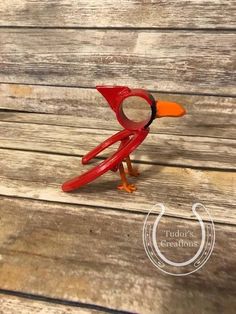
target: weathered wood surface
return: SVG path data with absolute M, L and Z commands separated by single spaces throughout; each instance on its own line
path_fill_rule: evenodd
M 65 193 L 61 191 L 60 186 L 63 182 L 71 178 L 80 174 L 92 166 L 82 166 L 80 158 L 71 156 L 2 149 L 0 151 L 1 156 L 0 165 L 1 170 L 0 191 L 0 195 L 16 196 L 36 199 L 75 204 L 80 204 L 117 209 L 127 211 L 148 212 L 155 203 L 162 202 L 168 207 L 167 214 L 177 217 L 185 217 L 192 218 L 191 205 L 196 202 L 202 202 L 208 207 L 212 214 L 214 221 L 221 221 L 235 224 L 236 220 L 235 213 L 232 209 L 236 202 L 235 197 L 236 185 L 235 181 L 236 173 L 228 172 L 200 170 L 186 168 L 166 167 L 155 165 L 138 165 L 141 172 L 140 178 L 130 178 L 130 181 L 137 184 L 138 189 L 135 193 L 131 194 L 117 192 L 116 187 L 120 182 L 119 175 L 110 171 L 84 188 L 72 193 Z
M 192 0 L 188 1 L 184 0 L 173 1 L 165 0 L 148 1 L 136 0 L 127 0 L 123 1 L 117 0 L 93 0 L 88 1 L 64 0 L 60 1 L 40 0 L 31 1 L 29 0 L 5 0 L 0 2 L 0 25 L 5 26 L 28 26 L 39 27 L 43 26 L 54 27 L 102 27 L 161 28 L 172 28 L 176 29 L 181 28 L 235 28 L 235 1 L 229 0 L 224 0 L 220 1 L 214 0 L 207 1 L 201 0 Z
M 226 169 L 236 169 L 235 161 L 236 159 L 236 140 L 203 137 L 156 134 L 149 134 L 144 143 L 136 150 L 132 153 L 131 158 L 136 161 L 146 162 L 152 164 L 170 165 L 179 166 Z M 8 122 L 0 121 L 0 148 L 7 148 L 54 153 L 82 156 L 112 135 L 116 132 L 97 129 L 90 129 L 41 124 Z M 113 152 L 117 149 L 117 144 L 101 153 L 99 157 L 104 157 Z M 43 118 L 40 115 L 39 120 Z
M 92 208 L 12 198 L 1 197 L 1 206 L 0 251 L 1 257 L 0 266 L 0 284 L 3 289 L 18 290 L 23 292 L 80 302 L 104 306 L 113 309 L 125 310 L 138 313 L 225 313 L 234 313 L 235 305 L 235 228 L 226 225 L 216 224 L 216 235 L 217 239 L 213 253 L 206 265 L 199 271 L 186 277 L 180 277 L 166 276 L 159 272 L 146 257 L 142 242 L 142 229 L 145 215 L 132 213 L 112 211 L 98 207 Z M 187 225 L 195 234 L 199 223 L 182 219 L 167 217 L 163 221 L 163 226 L 169 230 L 173 224 L 180 228 Z
M 235 313 L 235 231 L 236 217 L 233 209 L 236 204 L 235 141 L 236 136 L 235 41 L 235 2 L 231 0 L 150 1 L 133 0 L 121 2 L 117 0 L 91 1 L 5 0 L 0 2 L 0 146 L 0 291 L 17 291 L 18 296 L 0 295 L 0 313 L 100 313 L 89 308 L 90 304 L 109 313 L 124 310 L 129 312 L 170 314 L 195 313 Z M 93 87 L 102 83 L 140 87 L 161 93 L 154 93 L 156 98 L 174 101 L 184 105 L 189 114 L 181 119 L 161 119 L 153 123 L 151 134 L 133 156 L 141 172 L 141 177 L 129 179 L 138 186 L 137 192 L 131 195 L 115 191 L 119 180 L 118 174 L 110 172 L 84 188 L 69 194 L 61 192 L 60 185 L 66 180 L 81 173 L 93 165 L 83 167 L 79 157 L 120 128 L 106 102 Z M 142 228 L 146 214 L 156 202 L 163 202 L 167 208 L 166 216 L 162 218 L 166 227 L 188 225 L 196 231 L 196 218 L 190 210 L 193 203 L 202 202 L 209 210 L 216 226 L 216 245 L 210 260 L 200 271 L 187 277 L 177 278 L 165 276 L 154 267 L 146 256 L 142 242 Z M 71 307 L 72 302 L 83 304 L 88 308 Z M 20 293 L 35 299 L 19 298 Z M 143 114 L 142 110 L 136 109 L 136 114 Z M 177 258 L 179 253 L 175 251 L 172 257 Z M 36 300 L 33 295 L 43 298 Z
M 95 89 L 79 88 L 57 87 L 10 84 L 0 84 L 0 119 L 4 121 L 19 122 L 26 122 L 62 125 L 91 128 L 117 130 L 121 128 L 117 122 L 112 111 L 104 98 Z M 164 99 L 177 102 L 183 105 L 187 111 L 187 115 L 180 119 L 167 118 L 159 119 L 151 125 L 151 133 L 177 134 L 181 135 L 217 137 L 236 139 L 236 98 L 225 97 L 203 96 L 170 94 L 152 93 L 156 99 Z M 41 113 L 50 113 L 50 115 L 38 115 L 9 112 L 3 112 L 2 109 Z
M 0 83 L 20 83 L 90 87 L 99 84 L 108 84 L 125 85 L 169 92 L 195 93 L 211 93 L 217 95 L 235 95 L 235 34 L 231 32 L 219 32 L 161 31 L 96 30 L 87 30 L 39 29 L 24 29 L 2 28 L 0 35 L 1 48 L 0 53 L 1 72 L 0 77 Z
M 45 314 L 87 314 L 91 313 L 92 314 L 97 314 L 104 313 L 106 312 L 94 310 L 90 308 L 90 309 L 75 307 L 64 305 L 34 300 L 32 298 L 30 299 L 13 296 L 8 295 L 0 294 L 0 314 L 34 314 L 38 313 Z

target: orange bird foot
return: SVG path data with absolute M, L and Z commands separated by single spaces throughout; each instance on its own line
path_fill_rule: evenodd
M 132 168 L 131 172 L 129 169 L 126 169 L 125 173 L 129 174 L 131 176 L 136 177 L 140 175 L 140 171 L 139 173 L 138 168 Z
M 137 190 L 136 186 L 134 184 L 124 183 L 122 184 L 117 187 L 119 190 L 123 190 L 129 193 L 131 193 L 136 190 Z

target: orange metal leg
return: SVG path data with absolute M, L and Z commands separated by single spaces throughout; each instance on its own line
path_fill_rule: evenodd
M 133 184 L 129 184 L 127 180 L 124 168 L 122 162 L 119 166 L 119 170 L 121 178 L 121 185 L 118 186 L 118 189 L 123 190 L 129 193 L 131 193 L 137 189 L 135 185 Z
M 137 177 L 140 173 L 139 173 L 137 168 L 132 166 L 131 161 L 129 155 L 125 160 L 127 165 L 127 169 L 126 173 L 127 173 L 131 176 Z

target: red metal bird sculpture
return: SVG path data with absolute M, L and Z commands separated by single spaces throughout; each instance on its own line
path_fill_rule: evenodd
M 72 191 L 94 180 L 109 170 L 115 171 L 119 170 L 121 178 L 121 185 L 118 186 L 118 189 L 126 191 L 130 193 L 136 190 L 136 186 L 128 183 L 122 161 L 125 161 L 127 165 L 127 173 L 132 176 L 137 176 L 138 174 L 137 170 L 132 167 L 130 155 L 145 139 L 149 132 L 149 127 L 155 118 L 168 117 L 178 117 L 182 116 L 186 113 L 184 108 L 180 105 L 172 102 L 163 101 L 154 99 L 152 95 L 145 90 L 141 89 L 131 89 L 125 86 L 96 86 L 97 90 L 103 95 L 116 115 L 118 121 L 124 129 L 110 137 L 87 154 L 82 159 L 82 163 L 86 164 L 93 158 L 105 149 L 117 142 L 120 142 L 120 145 L 116 152 L 96 166 L 79 176 L 78 176 L 71 180 L 66 182 L 62 186 L 62 191 L 67 192 Z M 140 97 L 146 101 L 150 108 L 150 116 L 146 119 L 140 122 L 130 120 L 124 113 L 122 105 L 124 100 L 132 96 Z

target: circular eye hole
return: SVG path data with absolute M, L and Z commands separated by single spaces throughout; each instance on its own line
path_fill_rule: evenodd
M 145 99 L 142 98 L 137 96 L 132 96 L 125 99 L 122 104 L 122 109 L 125 116 L 130 120 L 137 123 L 150 120 L 152 113 L 151 107 L 150 106 Z

